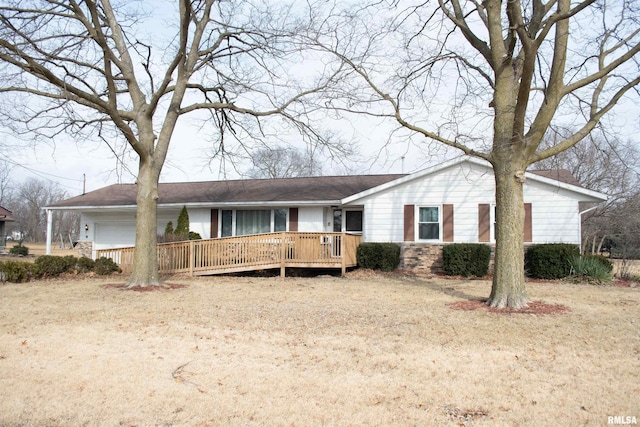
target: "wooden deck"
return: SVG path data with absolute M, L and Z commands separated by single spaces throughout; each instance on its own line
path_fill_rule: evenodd
M 281 276 L 285 276 L 286 268 L 324 268 L 341 269 L 343 274 L 348 267 L 357 266 L 356 250 L 363 238 L 359 235 L 339 233 L 281 232 L 246 236 L 164 243 L 158 245 L 158 260 L 160 273 L 165 274 L 185 273 L 192 276 L 201 275 L 209 275 L 280 268 Z M 113 259 L 125 273 L 130 273 L 133 265 L 134 247 L 96 250 L 96 258 L 105 257 Z

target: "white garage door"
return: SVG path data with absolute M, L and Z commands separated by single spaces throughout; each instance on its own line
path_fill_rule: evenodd
M 107 249 L 119 247 L 127 247 L 134 246 L 135 242 L 135 223 L 125 222 L 120 223 L 98 223 L 95 225 L 96 229 L 95 246 L 96 249 Z

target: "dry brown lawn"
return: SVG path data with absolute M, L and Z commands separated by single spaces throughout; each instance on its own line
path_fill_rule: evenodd
M 164 426 L 168 425 L 221 426 L 480 425 L 540 426 L 549 425 L 607 425 L 607 416 L 640 416 L 640 289 L 557 283 L 528 283 L 531 299 L 569 307 L 569 313 L 543 316 L 492 313 L 485 309 L 467 311 L 453 310 L 449 304 L 483 298 L 489 295 L 490 282 L 355 274 L 348 278 L 173 278 L 169 282 L 187 287 L 151 292 L 126 291 L 106 286 L 124 278 L 47 281 L 0 285 L 0 426 Z

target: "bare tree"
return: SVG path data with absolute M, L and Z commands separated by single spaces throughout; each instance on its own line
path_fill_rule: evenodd
M 397 0 L 388 9 L 383 1 L 345 13 L 331 12 L 318 18 L 325 22 L 322 32 L 310 35 L 310 43 L 318 49 L 331 52 L 351 68 L 358 79 L 342 93 L 337 93 L 330 106 L 340 111 L 390 116 L 402 127 L 429 141 L 435 141 L 487 161 L 492 165 L 495 177 L 497 210 L 495 268 L 492 289 L 488 304 L 494 307 L 522 307 L 528 303 L 524 280 L 523 241 L 524 210 L 523 187 L 526 169 L 534 163 L 561 153 L 586 137 L 626 94 L 636 94 L 639 80 L 640 30 L 637 1 L 627 0 L 613 3 L 596 0 L 571 1 L 567 0 L 532 1 L 508 0 L 414 2 Z M 549 146 L 540 143 L 552 127 L 570 124 L 577 130 Z
M 620 235 L 621 226 L 627 229 L 629 224 L 633 224 L 638 213 L 632 209 L 638 204 L 628 202 L 639 196 L 638 187 L 640 183 L 639 151 L 633 143 L 624 143 L 618 139 L 592 133 L 578 144 L 557 155 L 536 163 L 532 166 L 537 169 L 566 169 L 586 188 L 603 192 L 609 196 L 607 202 L 587 211 L 582 224 L 582 252 L 598 253 L 607 239 L 611 239 L 612 234 Z M 553 141 L 546 143 L 553 145 Z
M 64 199 L 68 195 L 64 189 L 54 182 L 47 181 L 31 178 L 22 183 L 17 185 L 15 191 L 7 201 L 7 209 L 11 210 L 15 221 L 12 227 L 22 235 L 27 241 L 36 242 L 41 242 L 45 241 L 46 226 L 46 216 L 42 208 L 48 205 Z M 56 234 L 62 232 L 60 221 L 54 221 L 55 226 L 54 230 Z M 64 230 L 67 233 L 72 230 Z
M 312 152 L 302 152 L 296 148 L 290 147 L 277 146 L 272 148 L 259 148 L 251 153 L 251 161 L 253 165 L 248 171 L 247 176 L 251 178 L 280 178 L 301 177 L 318 176 L 322 174 L 322 167 L 317 157 L 314 157 Z
M 21 131 L 34 131 L 47 137 L 56 137 L 62 133 L 98 137 L 116 153 L 121 151 L 114 144 L 121 137 L 138 158 L 136 239 L 133 272 L 128 281 L 129 287 L 160 284 L 156 259 L 158 182 L 178 120 L 185 114 L 193 113 L 206 124 L 214 126 L 213 137 L 217 142 L 216 153 L 225 153 L 233 139 L 262 132 L 265 118 L 272 116 L 283 118 L 310 141 L 325 142 L 321 134 L 308 127 L 304 101 L 319 90 L 332 85 L 340 69 L 326 67 L 312 74 L 291 75 L 302 62 L 296 36 L 305 26 L 295 15 L 295 8 L 266 1 L 229 2 L 218 0 L 180 0 L 174 3 L 119 2 L 114 6 L 110 0 L 13 0 L 0 5 L 0 30 L 1 92 L 5 94 L 5 115 L 22 126 Z M 159 24 L 162 30 L 150 30 Z
M 10 198 L 13 187 L 13 182 L 11 178 L 11 168 L 5 161 L 0 161 L 0 206 L 4 206 L 8 198 Z
M 608 138 L 592 133 L 577 144 L 554 156 L 542 160 L 531 166 L 535 169 L 566 169 L 578 180 L 583 187 L 606 193 L 609 197 L 609 202 L 615 202 L 631 194 L 640 180 L 640 168 L 638 164 L 640 153 L 633 143 L 625 143 L 617 138 Z M 557 138 L 552 138 L 550 142 L 543 142 L 544 145 L 551 146 L 557 144 Z

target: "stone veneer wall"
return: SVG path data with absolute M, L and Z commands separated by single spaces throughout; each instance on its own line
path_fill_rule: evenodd
M 405 242 L 399 244 L 401 249 L 400 256 L 400 262 L 399 269 L 416 274 L 443 274 L 443 259 L 442 252 L 443 244 L 431 244 L 421 243 Z M 492 251 L 489 269 L 490 274 L 493 272 L 495 247 L 492 244 Z
M 442 249 L 443 245 L 439 244 L 429 244 L 405 242 L 400 244 L 401 251 L 400 254 L 400 264 L 399 268 L 406 271 L 417 274 L 443 274 L 443 264 Z
M 78 251 L 78 257 L 83 257 L 92 258 L 93 242 L 89 241 L 79 241 L 81 242 L 77 242 L 75 247 Z

